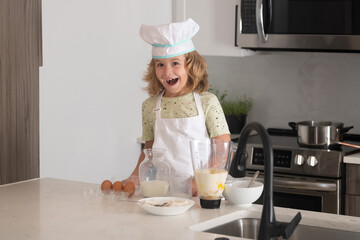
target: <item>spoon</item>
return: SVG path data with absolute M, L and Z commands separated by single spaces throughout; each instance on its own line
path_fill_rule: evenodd
M 259 171 L 256 171 L 253 177 L 248 186 L 248 188 L 250 188 L 256 179 L 259 174 Z

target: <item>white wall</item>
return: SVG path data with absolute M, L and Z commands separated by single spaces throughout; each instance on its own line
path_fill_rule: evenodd
M 241 58 L 231 57 L 214 57 L 206 56 L 209 69 L 209 78 L 212 86 L 222 91 L 227 90 L 229 94 L 229 100 L 245 94 L 254 99 L 254 107 L 249 116 L 248 121 L 259 121 L 267 127 L 275 127 L 288 128 L 288 121 L 317 120 L 327 120 L 344 122 L 346 126 L 355 126 L 349 133 L 360 133 L 360 53 L 319 53 L 297 52 L 257 52 L 255 56 Z
M 43 0 L 43 50 L 44 64 L 40 71 L 40 176 L 68 179 L 98 183 L 104 179 L 119 176 L 127 176 L 133 170 L 140 152 L 140 145 L 135 141 L 141 134 L 141 103 L 148 96 L 141 88 L 145 86 L 141 79 L 151 56 L 149 46 L 140 39 L 138 31 L 141 24 L 159 24 L 171 21 L 171 1 L 165 0 L 72 0 Z M 220 90 L 228 89 L 230 98 L 246 94 L 254 99 L 255 105 L 249 116 L 248 121 L 260 121 L 267 127 L 287 127 L 288 121 L 315 120 L 338 120 L 355 127 L 351 132 L 360 134 L 360 113 L 359 109 L 360 95 L 360 54 L 326 53 L 313 53 L 263 52 L 251 57 L 214 57 L 206 56 L 209 68 L 209 75 L 212 86 Z
M 161 24 L 171 21 L 171 1 L 161 0 L 70 0 L 43 0 L 43 53 L 44 63 L 40 70 L 40 176 L 60 178 L 98 183 L 107 178 L 126 176 L 131 173 L 136 164 L 140 151 L 140 144 L 135 141 L 141 135 L 141 102 L 147 98 L 147 93 L 141 89 L 146 85 L 141 79 L 151 57 L 151 47 L 140 39 L 138 32 L 141 24 Z

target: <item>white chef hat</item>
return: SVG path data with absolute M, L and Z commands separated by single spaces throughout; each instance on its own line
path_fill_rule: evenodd
M 148 25 L 141 25 L 140 30 L 140 35 L 144 41 L 152 45 L 152 57 L 158 59 L 162 59 L 169 58 L 181 55 L 196 50 L 191 39 L 199 30 L 199 25 L 190 18 L 183 22 L 179 22 L 173 23 L 154 26 Z

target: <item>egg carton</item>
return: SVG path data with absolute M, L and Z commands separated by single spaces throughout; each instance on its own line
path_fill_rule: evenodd
M 142 198 L 143 198 L 141 191 L 139 187 L 136 187 L 134 194 L 131 196 L 127 193 L 123 191 L 105 190 L 101 190 L 100 185 L 99 187 L 83 191 L 83 196 L 85 199 L 103 201 L 133 201 L 135 202 Z
M 136 183 L 138 182 L 138 177 L 133 176 L 127 179 L 135 183 L 135 191 L 133 195 L 129 197 L 129 193 L 125 192 L 123 191 L 125 190 L 117 191 L 112 190 L 114 189 L 105 190 L 101 190 L 101 184 L 91 189 L 90 189 L 83 191 L 83 196 L 85 199 L 101 201 L 137 201 L 142 198 L 143 198 L 140 188 Z M 117 181 L 122 181 L 122 180 L 127 178 L 123 176 L 115 176 L 110 179 L 109 180 L 113 183 Z

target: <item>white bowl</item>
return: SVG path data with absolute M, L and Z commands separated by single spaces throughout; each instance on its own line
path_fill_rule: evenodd
M 237 180 L 237 181 L 226 183 L 225 186 L 223 194 L 226 200 L 230 201 L 233 204 L 237 205 L 246 206 L 250 205 L 254 202 L 261 196 L 263 189 L 263 183 L 255 181 L 250 188 L 246 187 L 249 185 L 250 181 L 248 180 Z
M 185 212 L 192 207 L 195 203 L 194 201 L 186 198 L 172 197 L 150 197 L 152 198 L 147 198 L 141 199 L 137 202 L 139 206 L 147 212 L 154 215 L 168 216 L 181 214 Z

